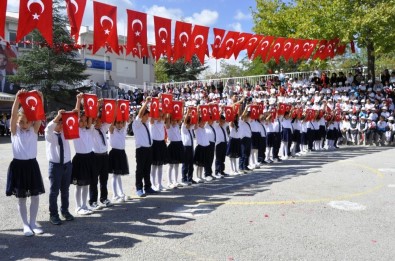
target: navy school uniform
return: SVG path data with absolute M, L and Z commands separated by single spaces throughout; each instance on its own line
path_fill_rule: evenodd
M 215 173 L 218 174 L 224 174 L 225 168 L 225 162 L 227 146 L 229 139 L 226 128 L 228 124 L 223 124 L 225 125 L 221 126 L 217 123 L 213 123 L 214 126 L 216 134 L 216 138 L 215 157 Z
M 252 132 L 251 127 L 249 122 L 246 122 L 242 120 L 239 120 L 241 136 L 241 156 L 239 160 L 239 169 L 242 170 L 247 170 L 248 168 L 249 161 L 249 157 L 251 153 L 251 140 Z
M 112 148 L 109 154 L 109 172 L 118 175 L 129 175 L 129 169 L 127 157 L 125 150 L 125 143 L 127 131 L 127 127 L 126 126 L 120 129 L 114 127 L 113 133 L 109 133 L 109 140 L 111 148 Z
M 240 130 L 239 126 L 237 129 L 235 126 L 229 126 L 230 132 L 229 137 L 229 141 L 227 145 L 226 156 L 228 156 L 230 158 L 239 158 L 241 154 L 241 147 Z
M 171 164 L 179 164 L 185 161 L 183 160 L 184 156 L 184 148 L 181 137 L 180 127 L 177 123 L 175 126 L 171 126 L 167 129 L 168 139 L 170 142 L 168 146 L 167 145 L 168 157 L 168 163 Z
M 72 160 L 72 176 L 71 183 L 78 186 L 86 186 L 90 184 L 93 175 L 96 175 L 94 159 L 93 146 L 93 133 L 94 129 L 93 125 L 89 128 L 79 128 L 79 138 L 73 140 L 74 145 L 76 153 Z
M 208 155 L 209 153 L 209 148 L 210 144 L 205 128 L 200 128 L 199 126 L 196 130 L 195 128 L 195 133 L 197 145 L 195 149 L 194 156 L 194 164 L 200 167 L 204 167 L 208 165 L 209 159 Z
M 152 145 L 152 165 L 163 165 L 167 164 L 168 160 L 168 153 L 166 144 L 165 139 L 165 126 L 163 122 L 162 121 L 154 120 L 154 123 L 149 122 L 149 127 L 150 133 L 152 137 L 153 142 Z
M 182 165 L 182 181 L 185 182 L 192 182 L 193 174 L 194 152 L 194 148 L 193 131 L 194 125 L 190 125 L 189 130 L 184 123 L 183 123 L 181 127 L 181 137 L 183 145 L 184 151 L 183 149 L 184 154 L 184 158 L 183 156 L 184 161 Z
M 217 138 L 217 134 L 214 128 L 214 126 L 207 123 L 206 123 L 205 127 L 206 135 L 208 136 L 209 144 L 208 148 L 207 149 L 207 161 L 204 169 L 205 175 L 205 177 L 210 176 L 212 176 L 213 172 L 212 169 L 212 165 L 214 161 L 215 149 L 216 142 Z

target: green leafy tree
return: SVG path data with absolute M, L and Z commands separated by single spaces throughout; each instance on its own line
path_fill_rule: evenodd
M 64 100 L 68 95 L 67 91 L 63 91 L 58 89 L 53 90 L 53 86 L 61 84 L 73 85 L 83 80 L 87 79 L 89 75 L 84 74 L 86 67 L 78 58 L 77 52 L 72 50 L 74 42 L 67 29 L 68 21 L 67 17 L 61 12 L 65 7 L 62 1 L 55 0 L 53 3 L 53 44 L 52 48 L 47 45 L 44 39 L 39 32 L 35 30 L 32 34 L 34 43 L 39 43 L 33 45 L 32 49 L 24 53 L 14 61 L 18 66 L 18 72 L 10 79 L 14 82 L 19 83 L 23 86 L 31 86 L 33 85 L 40 86 L 47 102 L 47 106 L 51 105 L 51 100 Z
M 160 59 L 155 63 L 154 68 L 155 78 L 156 82 L 161 83 L 168 82 L 169 80 L 169 76 L 167 73 L 165 63 L 166 65 L 167 61 L 166 59 Z
M 202 65 L 197 57 L 193 55 L 191 63 L 185 63 L 185 59 L 178 59 L 175 63 L 171 63 L 167 62 L 167 58 L 160 58 L 162 60 L 158 66 L 162 66 L 164 67 L 163 71 L 161 68 L 162 77 L 165 79 L 171 80 L 177 82 L 182 81 L 197 80 L 199 75 L 208 68 L 208 66 Z M 159 60 L 157 63 L 158 64 Z
M 366 48 L 369 74 L 371 78 L 375 78 L 375 63 L 376 57 L 380 57 L 393 49 L 393 43 L 395 40 L 395 31 L 393 27 L 395 23 L 395 0 L 337 0 L 327 1 L 305 0 L 282 1 L 280 0 L 257 0 L 257 8 L 253 12 L 254 23 L 255 23 L 253 30 L 257 33 L 268 35 L 298 38 L 331 39 L 338 37 L 344 43 L 348 43 L 352 40 L 355 40 L 360 48 Z

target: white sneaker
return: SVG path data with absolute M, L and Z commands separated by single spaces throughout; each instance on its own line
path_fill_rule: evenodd
M 197 178 L 194 180 L 198 183 L 204 183 L 204 180 L 200 178 Z
M 112 205 L 111 201 L 107 199 L 106 199 L 102 202 L 102 206 L 104 207 L 108 207 Z
M 170 183 L 170 185 L 169 183 L 167 187 L 170 189 L 174 189 L 177 188 L 177 184 Z
M 181 183 L 177 183 L 177 187 L 184 187 L 188 186 L 188 183 L 184 182 L 179 182 Z
M 213 177 L 212 176 L 208 176 L 204 178 L 206 179 L 205 180 L 209 182 L 213 180 Z
M 261 165 L 259 164 L 255 164 L 255 168 L 253 169 L 260 169 Z
M 222 177 L 222 175 L 218 174 L 213 174 L 213 176 L 217 179 L 221 179 Z
M 230 173 L 231 176 L 236 176 L 240 174 L 236 171 Z
M 80 208 L 76 210 L 76 214 L 81 215 L 88 215 L 92 214 L 92 211 L 86 210 L 88 209 Z
M 124 196 L 120 197 L 118 197 L 115 201 L 118 203 L 124 203 L 125 201 Z
M 89 209 L 93 211 L 101 210 L 103 207 L 104 206 L 99 205 L 95 202 L 94 201 L 91 205 L 90 203 Z
M 168 189 L 166 188 L 161 185 L 158 186 L 158 191 L 165 191 Z

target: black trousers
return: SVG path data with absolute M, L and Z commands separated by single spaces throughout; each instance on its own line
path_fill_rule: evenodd
M 150 189 L 151 187 L 150 175 L 152 159 L 152 151 L 150 147 L 141 147 L 136 149 L 136 180 L 135 185 L 137 190 L 142 190 L 144 186 L 144 189 Z M 144 185 L 143 183 L 144 180 Z
M 211 176 L 213 172 L 212 169 L 212 165 L 214 161 L 215 148 L 215 144 L 214 142 L 210 142 L 210 145 L 208 147 L 208 151 L 207 149 L 208 154 L 208 158 L 206 166 L 204 166 L 205 176 Z
M 280 132 L 276 132 L 274 133 L 273 150 L 273 157 L 274 159 L 279 158 L 278 153 L 279 155 L 279 151 L 281 144 L 281 134 Z
M 190 182 L 192 181 L 193 173 L 193 159 L 194 151 L 192 146 L 184 146 L 184 162 L 182 165 L 182 181 L 185 182 Z
M 215 159 L 216 157 L 215 164 L 215 172 L 216 174 L 220 174 L 224 173 L 225 167 L 225 161 L 226 155 L 227 143 L 226 142 L 222 142 L 218 144 L 217 143 L 215 150 Z
M 264 162 L 265 158 L 266 144 L 266 137 L 261 137 L 261 145 L 259 149 L 258 150 L 258 162 Z
M 314 134 L 314 130 L 310 129 L 312 128 L 307 128 L 307 131 L 306 136 L 308 145 L 308 149 L 311 150 L 313 149 Z
M 239 169 L 242 170 L 246 170 L 248 166 L 249 162 L 249 157 L 251 153 L 251 138 L 247 137 L 245 137 L 241 139 L 241 156 L 239 160 Z
M 98 183 L 100 180 L 100 202 L 102 202 L 107 199 L 108 195 L 107 185 L 108 177 L 109 161 L 109 157 L 107 153 L 99 154 L 95 153 L 94 155 L 95 163 L 95 169 L 94 167 L 95 175 L 91 178 L 91 182 L 89 188 L 89 204 L 92 204 L 93 202 L 97 202 L 98 196 Z

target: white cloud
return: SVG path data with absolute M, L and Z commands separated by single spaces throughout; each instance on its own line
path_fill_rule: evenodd
M 194 13 L 191 17 L 187 17 L 186 16 L 185 21 L 190 23 L 199 25 L 208 26 L 215 24 L 219 16 L 218 12 L 206 9 L 205 9 L 198 13 Z
M 241 23 L 237 22 L 235 23 L 229 24 L 229 26 L 231 29 L 231 30 L 239 32 L 243 32 Z
M 252 19 L 252 15 L 249 13 L 245 14 L 239 10 L 237 10 L 237 12 L 235 16 L 234 15 L 234 19 L 239 20 L 248 20 Z

